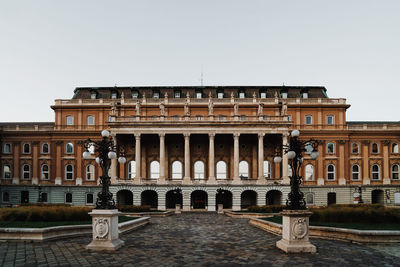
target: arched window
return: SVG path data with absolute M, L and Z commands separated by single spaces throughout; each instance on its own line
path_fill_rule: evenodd
M 8 164 L 4 164 L 3 167 L 3 178 L 11 178 L 11 166 Z
M 359 180 L 360 178 L 360 166 L 358 164 L 354 164 L 353 166 L 352 164 L 352 180 Z
M 172 164 L 172 179 L 182 179 L 182 163 L 179 161 L 174 161 Z
M 30 179 L 31 175 L 30 177 L 30 165 L 26 164 L 25 163 L 22 167 L 22 175 L 23 179 Z
M 358 143 L 352 143 L 352 154 L 359 154 L 359 147 Z
M 203 161 L 196 161 L 194 164 L 194 178 L 197 179 L 204 179 L 205 177 L 205 166 Z
M 134 161 L 130 161 L 128 164 L 128 179 L 132 179 L 136 177 L 136 162 Z
M 153 179 L 158 179 L 160 176 L 160 165 L 158 161 L 152 161 L 150 164 L 150 178 Z
M 42 154 L 48 154 L 49 152 L 49 144 L 47 143 L 43 143 L 41 149 Z
M 391 148 L 391 153 L 396 154 L 400 153 L 399 152 L 399 145 L 396 143 L 392 143 Z
M 329 154 L 333 154 L 334 152 L 334 143 L 328 143 L 327 146 L 327 153 Z
M 65 203 L 72 203 L 73 201 L 72 197 L 72 193 L 66 193 L 65 196 Z
M 291 177 L 293 175 L 292 168 L 290 164 L 288 164 L 288 176 Z
M 88 164 L 86 167 L 86 180 L 90 180 L 94 181 L 95 179 L 95 166 L 91 164 Z
M 73 180 L 73 166 L 71 164 L 67 164 L 65 167 L 65 179 L 68 180 Z
M 393 166 L 392 164 L 392 179 L 397 180 L 399 179 L 400 173 L 400 168 L 398 164 L 394 164 Z
M 307 164 L 305 168 L 305 180 L 308 181 L 313 181 L 314 179 L 314 166 L 311 164 Z
M 263 172 L 264 178 L 268 179 L 271 178 L 271 165 L 269 161 L 264 161 L 263 164 L 264 169 Z
M 73 144 L 71 143 L 67 143 L 66 146 L 66 153 L 68 154 L 72 154 L 73 152 Z
M 313 121 L 312 120 L 312 115 L 306 115 L 305 118 L 305 124 L 308 125 L 312 125 Z
M 30 144 L 28 143 L 24 143 L 23 146 L 23 153 L 25 154 L 29 154 L 30 152 Z
M 249 165 L 247 161 L 240 161 L 239 164 L 239 176 L 242 178 L 248 178 L 249 176 Z
M 227 177 L 227 172 L 226 163 L 223 161 L 218 161 L 216 165 L 216 178 L 219 179 L 226 179 Z
M 5 202 L 9 202 L 9 192 L 3 192 L 2 195 L 2 201 Z
M 87 125 L 89 126 L 93 126 L 95 123 L 95 117 L 91 115 L 87 116 Z
M 66 116 L 66 124 L 67 126 L 71 126 L 74 125 L 74 117 L 72 116 Z
M 373 164 L 371 167 L 372 180 L 379 180 L 380 178 L 380 168 L 378 164 Z
M 6 143 L 4 144 L 3 153 L 7 154 L 11 153 L 11 144 L 10 143 Z
M 379 153 L 379 148 L 377 143 L 372 143 L 371 147 L 372 153 L 376 154 Z
M 314 205 L 314 193 L 307 193 L 305 196 L 306 204 L 309 205 Z
M 49 166 L 47 164 L 43 164 L 41 167 L 41 179 L 45 179 L 45 180 L 49 179 Z
M 335 166 L 333 164 L 329 164 L 327 167 L 327 180 L 335 180 Z

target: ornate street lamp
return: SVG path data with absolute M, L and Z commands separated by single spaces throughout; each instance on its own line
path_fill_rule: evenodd
M 95 160 L 102 168 L 102 174 L 100 178 L 102 186 L 102 191 L 98 193 L 98 197 L 96 201 L 96 209 L 116 209 L 115 202 L 113 198 L 113 194 L 109 190 L 110 182 L 110 178 L 108 174 L 111 164 L 111 160 L 117 158 L 117 152 L 121 153 L 122 152 L 117 151 L 117 148 L 114 144 L 113 139 L 109 137 L 110 133 L 106 130 L 102 130 L 101 134 L 103 138 L 101 141 L 94 141 L 90 139 L 83 141 L 83 145 L 86 149 L 83 153 L 83 159 L 91 159 L 91 154 L 90 149 L 94 148 L 94 152 L 98 155 Z M 123 164 L 126 162 L 126 158 L 121 155 L 118 159 L 119 163 Z
M 297 130 L 293 130 L 291 133 L 291 137 L 288 144 L 283 146 L 283 150 L 287 157 L 290 161 L 290 165 L 292 170 L 292 174 L 290 177 L 290 184 L 291 190 L 289 194 L 287 200 L 286 205 L 289 210 L 302 210 L 306 209 L 306 205 L 304 195 L 300 190 L 300 186 L 302 182 L 301 170 L 303 161 L 303 152 L 310 152 L 310 157 L 315 160 L 318 156 L 317 148 L 318 144 L 316 140 L 311 139 L 307 141 L 299 141 L 298 138 L 301 133 Z M 281 156 L 277 156 L 273 159 L 275 163 L 279 163 L 283 160 Z
M 316 253 L 316 247 L 309 242 L 309 217 L 313 214 L 306 209 L 306 205 L 304 195 L 300 190 L 300 186 L 302 182 L 301 171 L 303 160 L 303 152 L 310 152 L 310 157 L 315 160 L 318 156 L 317 148 L 318 142 L 312 139 L 305 141 L 298 140 L 300 133 L 298 130 L 293 130 L 288 144 L 283 146 L 283 150 L 287 157 L 290 161 L 290 165 L 292 169 L 292 174 L 290 177 L 290 186 L 291 190 L 286 203 L 287 209 L 282 211 L 282 239 L 276 243 L 277 247 L 286 252 L 296 253 L 297 252 L 307 252 Z M 283 157 L 277 156 L 273 159 L 275 163 L 280 163 Z
M 175 204 L 175 212 L 176 214 L 180 214 L 181 212 L 181 207 L 180 203 L 182 191 L 180 188 L 176 188 L 172 191 L 173 193 Z

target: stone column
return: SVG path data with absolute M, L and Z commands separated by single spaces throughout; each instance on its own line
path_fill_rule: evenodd
M 38 154 L 39 142 L 37 141 L 33 141 L 32 144 L 33 149 L 32 152 L 32 166 L 33 164 L 32 173 L 32 184 L 36 185 L 39 183 L 38 169 Z
M 344 149 L 345 142 L 344 140 L 340 140 L 339 142 L 338 140 L 339 150 L 339 180 L 338 178 L 339 185 L 344 185 L 346 184 L 345 173 L 345 158 Z
M 165 133 L 161 133 L 159 134 L 160 144 L 160 177 L 159 181 L 162 182 L 166 181 L 165 180 Z
M 323 140 L 319 140 L 318 143 L 318 151 L 319 155 L 317 159 L 317 165 L 318 167 L 315 173 L 317 174 L 317 185 L 323 185 L 325 184 L 324 173 L 324 167 L 323 163 L 324 157 L 324 147 L 325 143 Z
M 288 176 L 288 159 L 286 154 L 282 150 L 282 183 L 285 184 L 290 184 L 290 179 Z M 287 145 L 288 141 L 288 133 L 284 133 L 282 136 L 282 145 Z
M 234 182 L 240 182 L 239 173 L 239 139 L 240 133 L 235 133 L 233 134 L 234 142 L 234 176 L 233 178 Z
M 232 210 L 235 211 L 240 211 L 241 209 L 241 193 L 238 191 L 233 191 L 232 194 Z
M 210 182 L 214 183 L 216 179 L 215 174 L 215 162 L 214 149 L 214 145 L 215 133 L 209 133 L 209 179 L 208 177 L 209 182 Z
M 258 179 L 260 180 L 264 179 L 264 171 L 263 167 L 264 163 L 264 139 L 264 133 L 259 133 L 258 136 Z
M 76 150 L 76 155 L 75 153 L 76 159 L 76 177 L 75 181 L 76 185 L 82 185 L 82 164 L 83 163 L 82 146 L 81 144 L 77 143 Z M 83 166 L 84 169 L 86 167 L 84 166 Z M 87 173 L 83 174 L 85 175 Z M 84 177 L 86 176 L 83 176 Z
M 13 154 L 13 170 L 12 177 L 13 175 L 12 183 L 15 184 L 19 184 L 20 180 L 20 175 L 19 177 L 20 169 L 19 158 L 21 146 L 20 148 L 20 142 L 13 142 L 13 146 L 12 150 Z
M 111 184 L 115 184 L 117 181 L 117 159 L 111 159 L 111 164 L 110 169 L 111 167 Z M 117 139 L 115 134 L 110 137 L 114 140 L 113 141 L 115 146 L 117 146 Z
M 140 182 L 141 176 L 141 135 L 142 134 L 138 133 L 136 134 L 135 135 L 135 157 L 136 171 L 136 175 L 134 179 L 135 182 Z
M 363 165 L 363 169 L 362 173 L 363 177 L 363 183 L 364 185 L 368 185 L 370 184 L 369 171 L 369 156 L 368 154 L 369 150 L 369 146 L 370 142 L 368 141 L 364 141 L 362 142 L 363 146 L 362 159 Z
M 158 195 L 158 205 L 157 209 L 160 210 L 166 210 L 166 193 L 164 192 L 160 192 Z
M 391 184 L 390 173 L 389 154 L 390 141 L 389 140 L 385 140 L 384 142 L 383 140 L 383 184 Z
M 191 193 L 187 191 L 183 191 L 182 189 L 182 197 L 183 211 L 190 211 L 191 207 L 190 208 L 191 202 L 191 198 L 190 200 L 191 194 Z
M 216 192 L 214 191 L 210 191 L 212 192 L 207 192 L 208 194 L 208 203 L 207 210 L 210 211 L 216 211 Z
M 62 170 L 64 169 L 62 165 L 62 148 L 63 142 L 61 141 L 56 141 L 56 170 L 55 185 L 61 185 L 62 183 Z
M 184 181 L 185 183 L 189 183 L 191 178 L 189 177 L 191 176 L 190 173 L 190 134 L 188 133 L 184 133 L 184 173 Z

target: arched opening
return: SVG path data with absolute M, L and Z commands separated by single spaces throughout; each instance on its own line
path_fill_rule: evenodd
M 314 179 L 314 166 L 311 164 L 307 164 L 305 168 L 305 180 L 308 181 L 313 181 Z
M 127 190 L 121 190 L 117 192 L 117 204 L 118 206 L 123 205 L 133 205 L 133 193 L 131 191 Z
M 247 161 L 240 161 L 239 164 L 239 174 L 240 178 L 245 179 L 249 178 L 249 165 Z
M 328 206 L 331 205 L 336 204 L 336 193 L 334 192 L 329 192 L 327 195 L 327 202 Z
M 223 208 L 226 209 L 232 209 L 232 199 L 233 197 L 231 192 L 227 190 L 220 190 L 216 195 L 216 209 L 218 208 L 218 204 L 223 204 Z
M 267 192 L 266 197 L 266 204 L 269 205 L 279 205 L 281 204 L 282 194 L 283 193 L 278 190 L 271 190 Z
M 378 189 L 371 191 L 371 198 L 372 204 L 382 204 L 383 206 L 384 202 L 384 191 L 379 189 Z
M 223 161 L 218 161 L 216 165 L 216 178 L 219 179 L 225 179 L 227 178 L 227 174 L 226 163 Z
M 158 161 L 152 161 L 150 164 L 150 178 L 153 179 L 159 179 L 160 173 L 160 165 Z
M 172 179 L 182 179 L 182 163 L 179 161 L 174 161 L 172 164 Z
M 154 209 L 156 209 L 158 206 L 158 195 L 156 191 L 152 190 L 146 190 L 141 193 L 141 205 L 144 206 L 149 206 Z
M 193 209 L 205 209 L 208 205 L 208 197 L 206 192 L 201 190 L 196 190 L 191 193 L 191 205 Z
M 204 179 L 205 177 L 205 166 L 203 161 L 196 161 L 194 164 L 194 178 L 197 179 Z
M 174 209 L 176 208 L 176 204 L 179 204 L 182 209 L 183 203 L 183 197 L 181 192 L 177 192 L 176 190 L 171 190 L 166 193 L 166 208 L 169 209 Z
M 245 190 L 247 191 L 243 191 L 241 195 L 241 208 L 244 209 L 245 209 L 251 206 L 255 206 L 257 203 L 257 194 L 255 191 L 251 190 Z
M 29 203 L 29 191 L 21 191 L 21 203 Z

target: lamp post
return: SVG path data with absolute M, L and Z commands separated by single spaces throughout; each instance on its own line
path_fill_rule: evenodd
M 220 199 L 222 203 L 217 203 L 217 212 L 218 214 L 222 214 L 224 213 L 223 209 L 225 198 L 225 190 L 221 188 L 217 189 L 217 195 L 221 196 L 220 197 Z
M 91 151 L 88 150 L 93 148 L 93 151 L 97 156 L 95 160 L 100 166 L 102 170 L 102 174 L 100 177 L 100 182 L 102 186 L 102 190 L 98 194 L 96 202 L 96 208 L 89 213 L 92 217 L 93 240 L 87 247 L 87 249 L 99 251 L 106 250 L 114 251 L 120 248 L 125 242 L 119 239 L 118 228 L 118 216 L 120 213 L 116 208 L 112 193 L 109 190 L 110 182 L 110 178 L 108 174 L 111 164 L 111 160 L 116 159 L 118 154 L 123 153 L 117 150 L 112 138 L 109 137 L 110 135 L 109 131 L 104 130 L 100 133 L 103 137 L 101 141 L 95 141 L 88 139 L 82 142 L 86 150 L 83 153 L 83 158 L 87 160 L 91 158 Z M 125 157 L 121 156 L 118 159 L 119 163 L 124 164 L 126 161 Z
M 306 141 L 300 141 L 298 138 L 301 133 L 297 130 L 293 130 L 291 133 L 289 142 L 287 145 L 283 145 L 283 151 L 286 155 L 290 163 L 292 170 L 292 174 L 290 177 L 290 191 L 286 204 L 287 209 L 281 212 L 282 216 L 282 239 L 276 243 L 277 247 L 286 252 L 290 252 L 294 253 L 299 252 L 307 252 L 316 253 L 316 247 L 310 243 L 308 238 L 309 218 L 312 214 L 311 212 L 307 210 L 304 195 L 300 190 L 300 186 L 302 182 L 301 169 L 302 171 L 303 155 L 304 152 L 310 152 L 311 159 L 315 160 L 318 156 L 317 148 L 319 143 L 316 140 L 310 139 Z M 282 162 L 282 156 L 276 156 L 273 162 L 278 163 Z
M 173 191 L 173 193 L 175 204 L 175 214 L 180 214 L 181 212 L 181 207 L 180 200 L 182 192 L 183 191 L 179 188 L 175 188 Z

